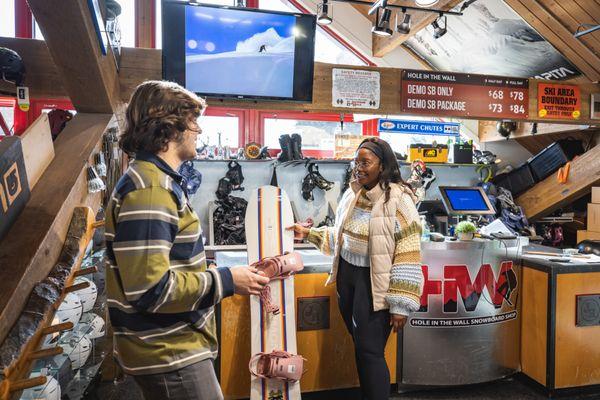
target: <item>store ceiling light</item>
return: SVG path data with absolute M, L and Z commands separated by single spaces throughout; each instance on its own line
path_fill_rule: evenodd
M 409 34 L 411 27 L 411 16 L 407 12 L 417 11 L 423 13 L 432 13 L 440 16 L 432 23 L 434 31 L 434 36 L 436 39 L 444 35 L 447 29 L 446 20 L 446 15 L 463 16 L 462 10 L 472 3 L 477 0 L 467 0 L 464 4 L 460 11 L 436 9 L 424 7 L 438 2 L 431 0 L 416 0 L 416 3 L 422 7 L 388 3 L 388 0 L 319 0 L 317 7 L 317 22 L 321 25 L 327 25 L 332 22 L 332 18 L 329 14 L 329 5 L 332 1 L 369 6 L 368 15 L 376 14 L 375 22 L 371 29 L 372 33 L 381 36 L 391 36 L 393 31 L 390 27 L 390 20 L 392 9 L 401 9 L 403 14 L 402 20 L 399 24 L 399 15 L 396 16 L 396 30 L 401 34 Z
M 409 34 L 411 27 L 411 15 L 406 12 L 406 9 L 403 9 L 403 18 L 401 23 L 399 25 L 397 22 L 397 31 L 402 34 Z
M 328 11 L 328 0 L 323 0 L 323 1 L 318 7 L 318 12 L 317 23 L 320 25 L 328 25 L 332 23 L 332 18 L 329 16 Z
M 389 26 L 389 22 L 391 15 L 391 11 L 385 7 L 381 13 L 381 17 L 377 19 L 377 23 L 372 27 L 372 32 L 377 35 L 382 36 L 391 36 L 393 32 Z M 376 13 L 379 14 L 379 9 Z
M 438 3 L 439 0 L 415 0 L 415 4 L 420 7 L 430 7 Z
M 434 30 L 433 36 L 436 40 L 446 34 L 447 30 L 447 20 L 446 16 L 441 15 L 431 24 Z

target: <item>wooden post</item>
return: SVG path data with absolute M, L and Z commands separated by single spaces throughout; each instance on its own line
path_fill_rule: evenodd
M 50 357 L 58 355 L 63 353 L 63 348 L 61 347 L 52 347 L 54 348 L 43 349 L 33 352 L 29 353 L 26 357 L 28 360 L 32 360 Z
M 43 329 L 41 333 L 43 334 L 41 335 L 46 335 L 72 329 L 74 325 L 73 324 L 72 322 L 66 322 L 60 324 L 49 326 Z
M 65 288 L 64 291 L 65 294 L 74 292 L 80 290 L 84 289 L 90 286 L 90 282 L 82 282 Z
M 74 277 L 78 277 L 83 276 L 94 273 L 98 272 L 98 268 L 96 266 L 92 266 L 92 267 L 81 269 L 77 271 L 74 273 Z
M 32 378 L 24 379 L 16 381 L 10 383 L 9 390 L 10 392 L 14 392 L 19 391 L 30 388 L 46 384 L 47 380 L 46 376 L 40 376 Z
M 116 63 L 109 45 L 105 55 L 101 54 L 102 39 L 98 37 L 94 23 L 97 15 L 87 6 L 92 3 L 85 0 L 76 0 L 60 2 L 59 11 L 57 8 L 58 2 L 43 0 L 28 0 L 29 6 L 44 36 L 46 44 L 59 73 L 63 78 L 63 84 L 71 101 L 78 112 L 112 113 L 118 109 L 120 102 L 120 89 Z M 104 29 L 102 18 L 99 18 L 100 30 Z

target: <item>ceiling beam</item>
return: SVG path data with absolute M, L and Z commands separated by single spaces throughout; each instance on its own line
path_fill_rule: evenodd
M 373 57 L 383 57 L 392 51 L 418 32 L 430 25 L 438 16 L 437 14 L 415 11 L 417 12 L 409 12 L 411 15 L 411 29 L 410 33 L 405 35 L 395 32 L 391 37 L 380 37 L 373 34 Z M 452 9 L 464 0 L 446 0 L 436 4 L 436 8 L 446 11 Z M 401 2 L 397 1 L 392 3 L 400 5 L 405 4 L 414 6 L 414 2 L 405 1 Z
M 505 3 L 509 6 L 538 32 L 552 45 L 560 52 L 589 79 L 593 82 L 598 82 L 600 79 L 600 56 L 596 54 L 581 41 L 573 37 L 573 33 L 559 21 L 537 0 L 505 0 Z
M 63 80 L 63 85 L 76 110 L 82 112 L 111 113 L 118 109 L 121 101 L 120 96 L 119 80 L 116 64 L 111 49 L 107 49 L 107 55 L 102 55 L 99 41 L 92 20 L 92 15 L 88 7 L 88 0 L 74 0 L 60 2 L 60 10 L 57 9 L 57 2 L 44 0 L 27 0 L 32 12 L 43 34 L 50 54 L 59 73 Z
M 587 131 L 591 132 L 599 129 L 588 125 L 559 124 L 555 123 L 538 123 L 535 128 L 538 132 L 532 133 L 533 129 L 534 131 L 533 123 L 519 121 L 516 130 L 510 135 L 509 139 L 517 139 L 550 134 L 569 133 L 574 133 Z M 483 143 L 498 141 L 504 141 L 508 139 L 497 132 L 497 121 L 484 120 L 480 120 L 478 124 L 479 128 L 479 141 Z

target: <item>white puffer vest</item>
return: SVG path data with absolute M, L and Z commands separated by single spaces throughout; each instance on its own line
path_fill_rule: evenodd
M 401 209 L 414 211 L 413 218 L 418 221 L 418 213 L 414 204 L 414 196 L 408 187 L 398 184 L 391 184 L 389 201 L 385 204 L 385 194 L 379 185 L 367 192 L 367 196 L 373 204 L 369 226 L 369 242 L 371 287 L 374 312 L 390 308 L 385 299 L 389 287 L 391 266 L 392 268 L 395 248 L 395 238 L 396 210 Z M 326 283 L 328 285 L 335 283 L 339 264 L 340 252 L 342 244 L 342 228 L 354 207 L 359 197 L 360 185 L 352 183 L 350 188 L 345 192 L 339 204 L 336 212 L 335 227 L 336 241 L 332 269 Z

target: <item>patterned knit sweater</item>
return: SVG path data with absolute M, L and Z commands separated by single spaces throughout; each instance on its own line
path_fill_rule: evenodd
M 397 210 L 394 236 L 395 242 L 395 248 L 390 278 L 390 285 L 386 296 L 386 300 L 390 307 L 390 313 L 396 314 L 407 315 L 419 309 L 420 303 L 422 276 L 420 246 L 421 226 L 418 220 L 410 220 L 402 210 Z M 342 228 L 340 257 L 352 264 L 359 267 L 369 267 L 369 223 L 373 204 L 367 196 L 367 190 L 362 188 L 355 206 Z M 316 245 L 323 254 L 333 255 L 335 248 L 335 232 L 333 227 L 311 228 L 307 241 Z

